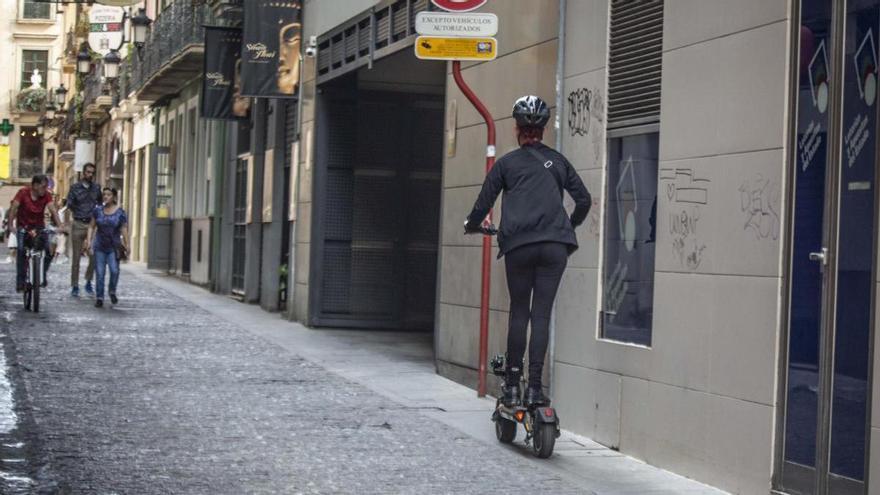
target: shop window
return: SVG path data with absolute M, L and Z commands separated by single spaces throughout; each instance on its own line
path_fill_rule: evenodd
M 604 235 L 603 292 L 601 327 L 601 338 L 628 343 L 650 346 L 652 339 L 657 197 L 660 100 L 663 23 L 663 2 L 659 0 L 640 2 L 613 0 L 611 6 L 611 23 L 609 47 L 608 124 Z
M 22 0 L 20 6 L 21 18 L 27 20 L 51 20 L 52 16 L 51 8 L 54 4 L 46 2 L 40 2 L 33 0 Z
M 18 177 L 24 179 L 28 179 L 44 172 L 43 167 L 43 148 L 42 141 L 37 131 L 37 127 L 22 127 L 19 133 L 20 142 L 19 146 Z

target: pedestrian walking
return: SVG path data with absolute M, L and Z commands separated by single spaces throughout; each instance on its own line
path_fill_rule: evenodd
M 110 273 L 108 290 L 111 303 L 115 305 L 118 301 L 116 292 L 120 275 L 119 264 L 120 260 L 127 259 L 128 245 L 128 235 L 127 216 L 123 208 L 118 205 L 118 194 L 116 189 L 110 188 L 103 188 L 103 205 L 94 208 L 86 242 L 89 251 L 95 260 L 96 281 L 95 292 L 96 296 L 95 307 L 102 308 L 105 290 L 105 276 L 108 269 Z
M 71 249 L 71 297 L 79 297 L 80 262 L 82 254 L 88 254 L 88 263 L 85 275 L 86 280 L 85 289 L 88 294 L 94 294 L 92 283 L 95 267 L 94 257 L 85 248 L 85 243 L 95 208 L 101 204 L 101 187 L 94 182 L 96 167 L 91 163 L 85 163 L 80 180 L 71 186 L 67 199 L 68 212 L 72 218 L 70 235 Z

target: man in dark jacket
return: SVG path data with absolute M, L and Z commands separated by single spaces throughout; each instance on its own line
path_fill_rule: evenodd
M 549 323 L 555 297 L 569 256 L 578 246 L 574 229 L 586 219 L 592 202 L 591 197 L 580 177 L 565 157 L 542 143 L 544 129 L 550 117 L 549 106 L 537 96 L 525 96 L 516 101 L 513 111 L 520 148 L 499 159 L 487 176 L 477 200 L 465 224 L 466 233 L 485 232 L 483 222 L 500 193 L 504 192 L 500 228 L 498 232 L 499 258 L 504 256 L 510 300 L 506 381 L 501 400 L 510 407 L 520 402 L 519 384 L 526 345 L 527 328 L 530 320 L 532 331 L 529 346 L 529 384 L 525 402 L 529 404 L 545 404 L 549 402 L 542 392 L 543 365 L 549 339 Z M 570 217 L 563 206 L 563 191 L 567 191 L 575 202 L 575 208 Z
M 80 261 L 94 208 L 102 203 L 102 189 L 94 180 L 96 169 L 95 165 L 91 163 L 86 163 L 81 174 L 81 179 L 71 186 L 67 199 L 67 210 L 71 218 L 71 229 L 70 233 L 71 249 L 71 296 L 79 298 L 79 283 Z M 86 280 L 85 291 L 93 295 L 92 279 L 95 267 L 93 254 L 88 253 L 88 264 L 85 276 Z

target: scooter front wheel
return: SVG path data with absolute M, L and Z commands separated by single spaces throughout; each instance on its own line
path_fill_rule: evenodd
M 517 423 L 508 419 L 499 416 L 495 421 L 496 437 L 502 443 L 511 443 L 515 440 L 517 432 Z
M 549 458 L 552 454 L 554 449 L 557 436 L 557 432 L 556 425 L 551 423 L 540 423 L 535 425 L 535 429 L 532 441 L 533 454 L 537 457 L 543 459 Z

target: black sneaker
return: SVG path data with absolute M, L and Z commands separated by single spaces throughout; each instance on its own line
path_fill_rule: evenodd
M 534 387 L 530 386 L 527 391 L 526 396 L 525 402 L 527 406 L 542 406 L 550 404 L 550 399 L 544 395 L 542 387 Z
M 41 282 L 40 286 L 43 288 L 46 288 L 48 286 L 48 282 L 47 279 L 45 279 Z
M 113 305 L 115 305 L 118 303 L 118 299 L 116 295 L 114 294 L 110 294 L 110 300 Z
M 16 288 L 16 292 L 19 293 L 23 293 L 25 289 L 25 286 L 23 285 L 17 285 Z
M 508 385 L 502 385 L 502 394 L 501 401 L 504 406 L 509 407 L 517 407 L 520 403 L 520 390 L 518 384 Z
M 95 302 L 95 307 L 98 308 L 102 308 L 103 306 L 103 300 L 99 299 L 98 298 Z

